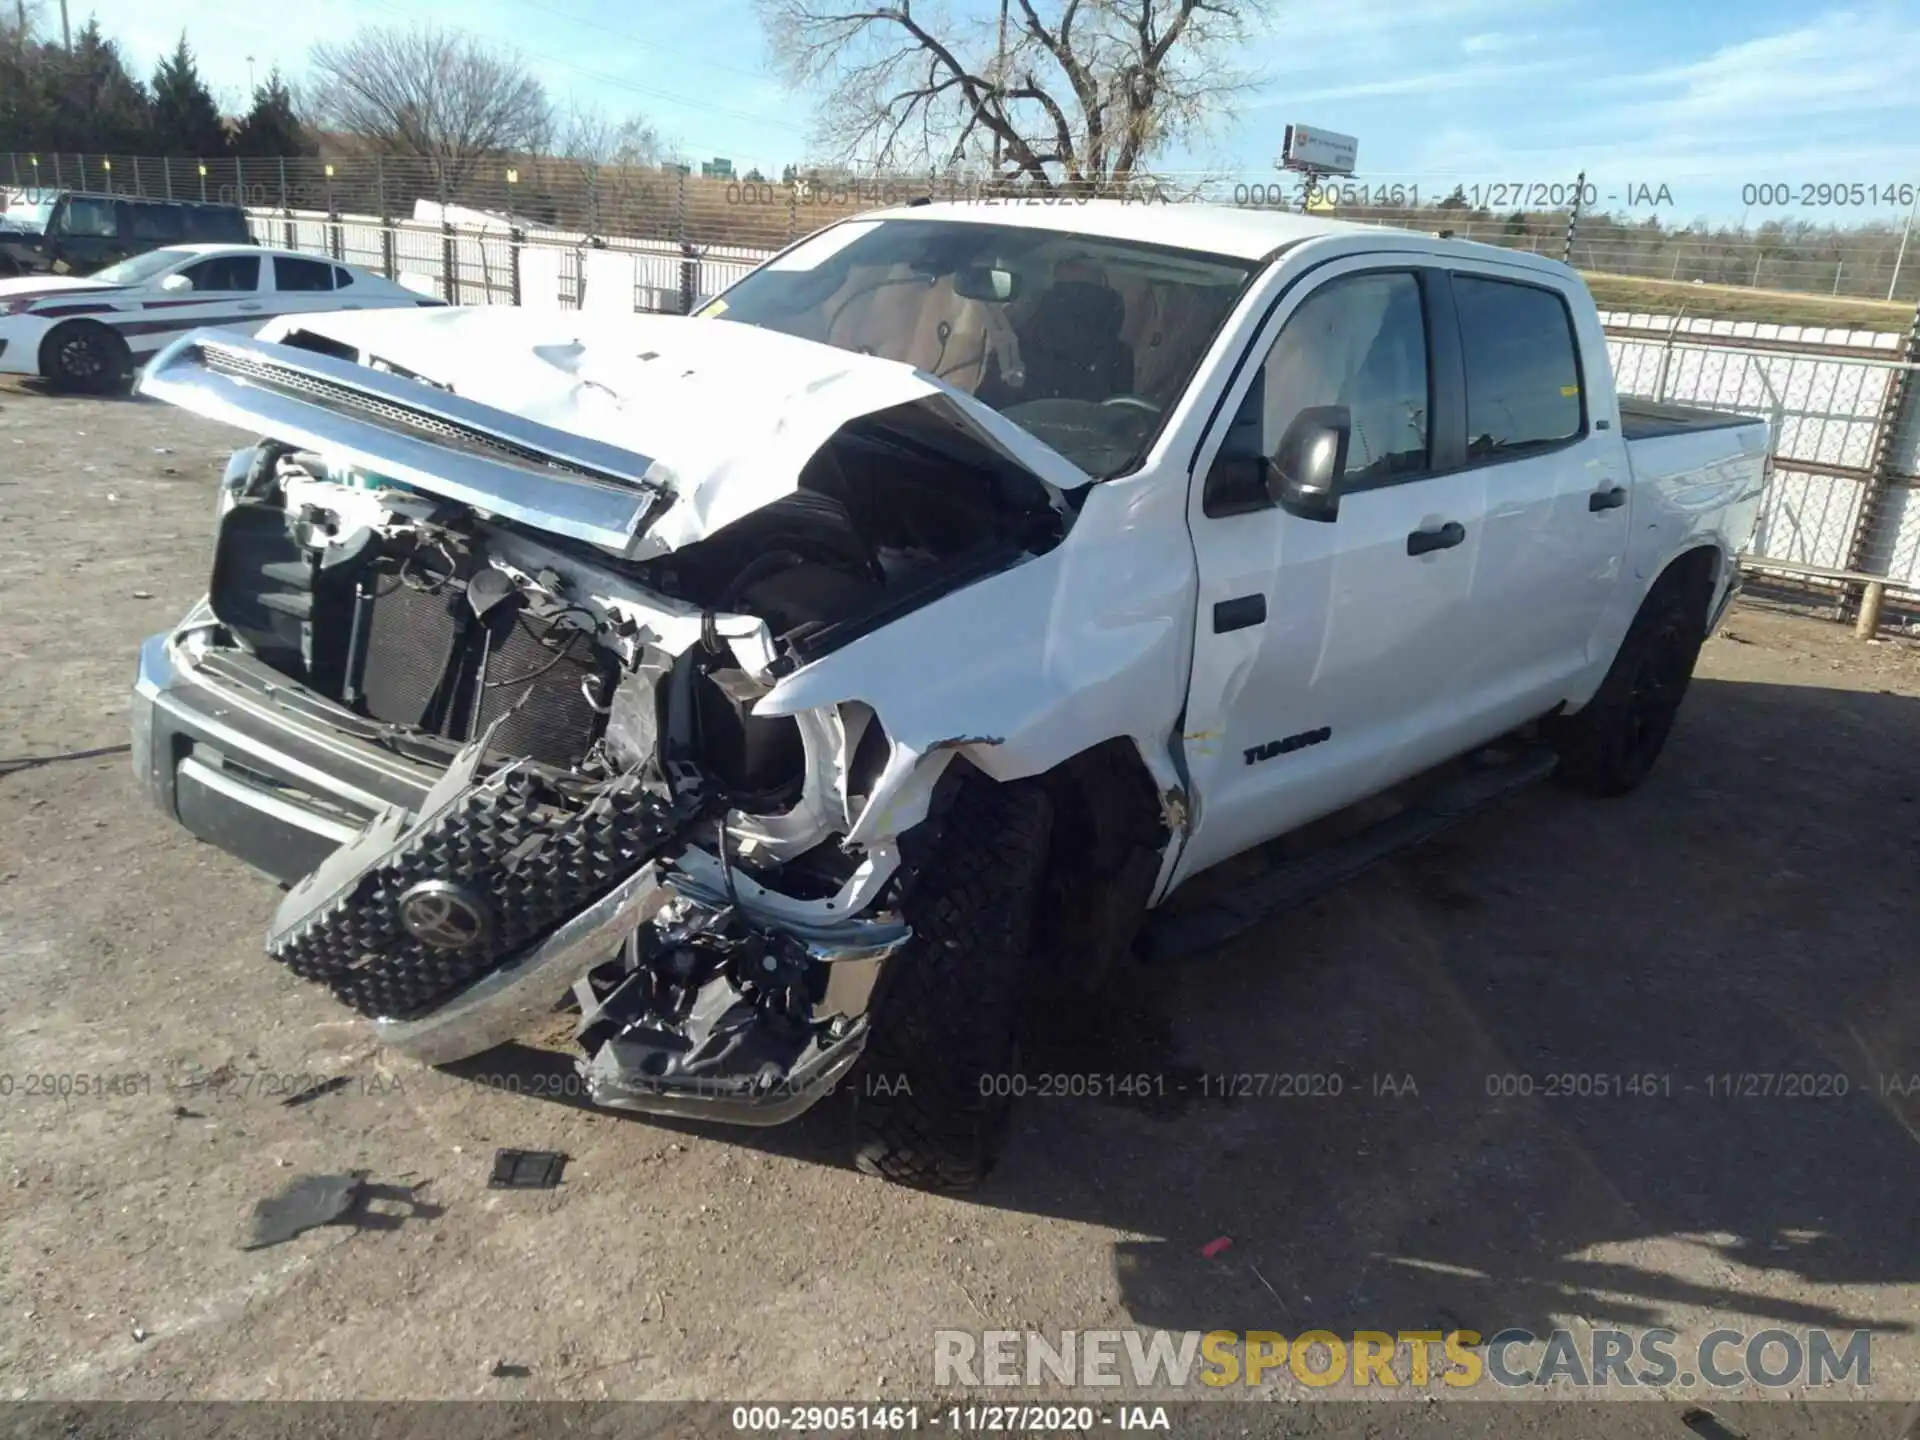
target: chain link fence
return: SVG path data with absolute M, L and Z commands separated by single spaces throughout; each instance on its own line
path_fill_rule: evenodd
M 962 172 L 884 173 L 790 169 L 781 175 L 708 176 L 680 166 L 625 166 L 549 157 L 445 163 L 417 157 L 220 158 L 15 154 L 0 155 L 0 188 L 22 190 L 71 188 L 157 198 L 201 199 L 239 204 L 251 210 L 366 216 L 385 224 L 416 219 L 425 205 L 483 212 L 522 229 L 738 250 L 773 250 L 847 214 L 921 197 L 989 202 L 1028 198 L 1029 191 Z M 1895 226 L 1819 230 L 1668 228 L 1595 212 L 1591 184 L 1479 187 L 1492 207 L 1538 200 L 1546 207 L 1497 213 L 1406 184 L 1334 183 L 1316 201 L 1299 179 L 1266 172 L 1242 176 L 1165 174 L 1139 177 L 1111 194 L 1148 204 L 1196 200 L 1262 209 L 1289 209 L 1331 201 L 1339 218 L 1422 229 L 1448 229 L 1460 237 L 1560 257 L 1593 274 L 1911 304 L 1920 299 L 1920 256 L 1909 255 Z M 1070 204 L 1081 197 L 1064 190 L 1050 199 Z

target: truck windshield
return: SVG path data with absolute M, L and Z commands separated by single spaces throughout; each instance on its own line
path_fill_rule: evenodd
M 53 198 L 29 198 L 25 195 L 15 195 L 8 198 L 4 207 L 0 212 L 0 231 L 37 236 L 44 234 L 48 217 L 54 205 Z
M 846 221 L 820 232 L 742 280 L 701 312 L 907 363 L 973 395 L 1100 479 L 1128 470 L 1144 453 L 1257 266 L 1255 262 L 1134 242 L 1023 227 L 902 219 Z

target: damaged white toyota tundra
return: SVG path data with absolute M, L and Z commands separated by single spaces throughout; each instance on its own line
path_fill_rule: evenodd
M 1548 773 L 1603 795 L 1638 785 L 1665 741 L 1702 640 L 1729 599 L 1767 473 L 1763 421 L 1617 401 L 1598 315 L 1574 272 L 1530 255 L 1293 215 L 1095 204 L 1063 208 L 911 206 L 833 225 L 760 267 L 692 318 L 456 309 L 287 317 L 253 337 L 198 331 L 150 365 L 143 391 L 265 438 L 235 455 L 222 484 L 208 598 L 142 651 L 133 707 L 135 768 L 166 814 L 291 886 L 268 931 L 269 953 L 374 1021 L 386 1042 L 431 1064 L 463 1058 L 569 1015 L 586 1092 L 603 1106 L 767 1124 L 797 1114 L 854 1070 L 857 1163 L 906 1184 L 966 1186 L 992 1163 L 1027 1017 L 1122 959 L 1209 948 L 1513 786 Z M 1258 848 L 1230 885 L 1199 872 Z

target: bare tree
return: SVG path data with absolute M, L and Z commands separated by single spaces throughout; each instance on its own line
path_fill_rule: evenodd
M 613 120 L 602 109 L 575 105 L 561 124 L 554 151 L 566 189 L 586 197 L 587 212 L 580 220 L 592 234 L 601 234 L 664 202 L 659 166 L 664 145 L 657 130 L 640 115 Z
M 655 127 L 637 114 L 616 121 L 596 107 L 576 106 L 570 109 L 559 128 L 555 154 L 579 165 L 610 166 L 648 166 L 657 164 L 662 152 L 662 140 Z
M 755 0 L 776 62 L 790 86 L 823 89 L 816 138 L 839 157 L 879 165 L 953 165 L 989 158 L 998 176 L 1048 191 L 1064 183 L 1098 193 L 1125 189 L 1152 155 L 1198 131 L 1254 78 L 1232 63 L 1264 18 L 1267 0 L 1003 0 L 998 20 L 914 8 L 914 0 L 869 4 L 856 0 Z
M 365 27 L 343 42 L 317 44 L 310 57 L 314 80 L 314 117 L 320 127 L 349 133 L 388 154 L 420 157 L 430 162 L 440 197 L 446 199 L 472 175 L 485 157 L 537 151 L 551 138 L 554 110 L 543 86 L 514 52 L 493 49 L 471 35 L 427 24 L 406 28 Z

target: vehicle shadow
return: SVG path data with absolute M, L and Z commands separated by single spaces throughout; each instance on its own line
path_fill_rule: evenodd
M 1647 1326 L 1708 1309 L 1791 1326 L 1911 1328 L 1897 1316 L 1783 1293 L 1920 1282 L 1920 980 L 1910 962 L 1920 917 L 1910 866 L 1920 815 L 1920 701 L 1892 694 L 1696 680 L 1667 756 L 1639 794 L 1599 803 L 1544 786 L 1202 962 L 1140 981 L 1113 1013 L 1082 1015 L 1054 1049 L 1065 1075 L 1148 1071 L 1188 1077 L 1176 1103 L 1048 1101 L 1026 1107 L 1027 1137 L 979 1201 L 1155 1236 L 1116 1247 L 1120 1295 L 1135 1322 L 1171 1328 L 1550 1328 L 1554 1316 Z M 1212 1261 L 1199 1248 L 1220 1235 L 1235 1243 Z
M 1573 1315 L 1597 1325 L 1683 1324 L 1691 1311 L 1745 1316 L 1761 1324 L 1908 1331 L 1908 1321 L 1866 1303 L 1805 1299 L 1811 1289 L 1920 1284 L 1920 980 L 1911 963 L 1920 905 L 1910 872 L 1920 822 L 1920 701 L 1888 694 L 1698 679 L 1657 772 L 1635 796 L 1598 802 L 1543 785 L 1201 961 L 1124 977 L 1100 1003 L 1053 1016 L 1030 1038 L 1014 1132 L 1001 1166 L 969 1203 L 1129 1231 L 1112 1257 L 1120 1300 L 1134 1323 L 1172 1329 L 1547 1329 Z M 762 1132 L 647 1120 L 814 1163 L 845 1165 L 845 1094 L 789 1126 Z

